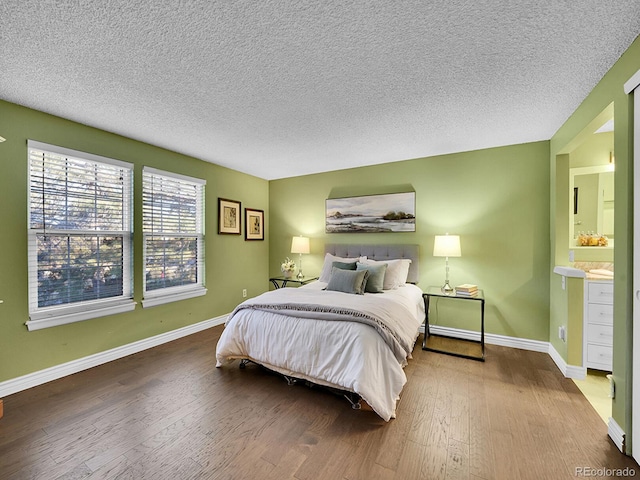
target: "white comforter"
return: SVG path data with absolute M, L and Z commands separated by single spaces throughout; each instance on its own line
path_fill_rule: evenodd
M 217 367 L 234 359 L 247 358 L 282 374 L 357 393 L 364 399 L 379 416 L 387 421 L 395 416 L 395 408 L 406 379 L 403 369 L 418 335 L 418 329 L 424 318 L 424 308 L 421 289 L 411 284 L 380 294 L 355 295 L 321 290 L 327 285 L 320 281 L 301 287 L 274 290 L 244 302 L 230 315 L 217 346 Z M 355 317 L 350 320 L 346 318 L 351 309 L 360 311 L 365 319 Z M 300 304 L 313 306 L 311 313 L 300 310 Z M 266 306 L 284 304 L 289 306 L 272 308 Z M 336 309 L 343 313 L 336 314 Z

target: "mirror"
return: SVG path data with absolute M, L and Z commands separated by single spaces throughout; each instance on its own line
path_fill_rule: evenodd
M 591 250 L 590 256 L 595 253 L 593 247 L 599 246 L 602 251 L 605 244 L 608 248 L 613 247 L 614 225 L 614 180 L 615 174 L 613 104 L 611 104 L 596 117 L 567 147 L 566 152 L 569 156 L 569 246 L 571 250 L 584 247 L 583 252 Z
M 578 237 L 581 232 L 599 234 L 608 237 L 610 244 L 613 239 L 614 229 L 614 177 L 613 164 L 608 164 L 589 167 L 575 168 L 570 169 L 570 209 L 571 213 L 570 236 L 571 249 L 579 246 Z

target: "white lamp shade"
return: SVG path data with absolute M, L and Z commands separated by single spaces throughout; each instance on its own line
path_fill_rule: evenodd
M 309 238 L 301 236 L 296 236 L 298 237 L 293 237 L 292 242 L 291 249 L 291 253 L 306 254 L 310 253 Z
M 457 235 L 450 235 L 436 235 L 434 245 L 433 256 L 440 257 L 461 257 L 460 237 Z

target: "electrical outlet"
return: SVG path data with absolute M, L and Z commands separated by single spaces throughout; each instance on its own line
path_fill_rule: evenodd
M 243 289 L 242 292 L 243 299 L 244 298 L 248 297 L 247 296 L 247 289 Z
M 569 262 L 574 262 L 575 260 L 574 250 L 569 250 Z
M 558 332 L 558 336 L 562 341 L 566 341 L 566 330 L 564 326 L 560 326 Z

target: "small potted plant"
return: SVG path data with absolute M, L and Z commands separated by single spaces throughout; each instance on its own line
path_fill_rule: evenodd
M 296 267 L 295 263 L 292 260 L 287 257 L 285 261 L 281 264 L 281 270 L 285 278 L 292 278 L 295 271 Z

